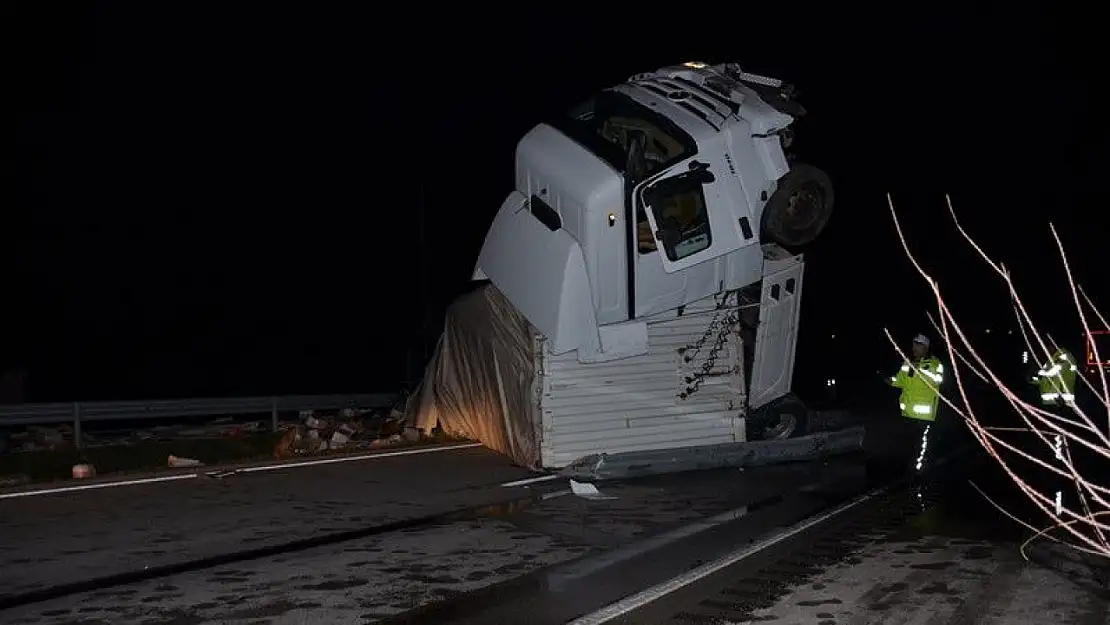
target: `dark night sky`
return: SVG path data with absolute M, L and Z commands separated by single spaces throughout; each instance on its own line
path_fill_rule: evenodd
M 1073 251 L 1081 278 L 1095 295 L 1110 301 L 1101 274 L 1108 194 L 1098 175 L 1106 168 L 1106 89 L 1096 83 L 1097 32 L 1040 8 L 977 10 L 931 4 L 895 12 L 789 9 L 757 16 L 741 5 L 678 16 L 609 17 L 528 10 L 423 9 L 420 19 L 395 6 L 372 11 L 357 3 L 20 3 L 15 23 L 23 36 L 16 55 L 17 151 L 3 239 L 8 319 L 0 365 L 28 369 L 31 400 L 394 390 L 405 376 L 405 352 L 420 341 L 420 263 L 428 268 L 432 327 L 468 278 L 485 229 L 510 185 L 514 141 L 542 118 L 634 73 L 685 60 L 731 61 L 796 83 L 811 114 L 799 131 L 803 157 L 832 173 L 839 207 L 825 239 L 808 255 L 802 360 L 813 364 L 826 347 L 819 338 L 836 331 L 841 347 L 878 359 L 883 324 L 906 334 L 924 329 L 928 294 L 899 250 L 883 195 L 892 190 L 916 247 L 970 323 L 984 326 L 1008 319 L 1007 298 L 954 237 L 942 199 L 950 191 L 966 225 L 1012 268 L 1045 311 L 1064 296 L 1046 224 L 1053 219 Z M 420 251 L 417 208 L 424 187 L 428 248 Z M 1078 332 L 1066 316 L 1059 332 Z

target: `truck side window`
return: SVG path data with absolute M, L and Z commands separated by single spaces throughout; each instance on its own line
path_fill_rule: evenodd
M 712 239 L 702 184 L 693 183 L 677 186 L 655 196 L 651 208 L 660 232 L 660 238 L 665 253 L 671 261 L 676 261 L 706 249 L 710 246 Z

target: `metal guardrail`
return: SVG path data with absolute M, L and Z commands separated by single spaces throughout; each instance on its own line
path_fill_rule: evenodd
M 114 420 L 160 419 L 205 416 L 222 416 L 270 413 L 273 429 L 277 429 L 279 413 L 306 410 L 336 410 L 344 408 L 382 408 L 392 406 L 400 397 L 395 394 L 359 394 L 355 395 L 302 395 L 290 396 L 134 401 L 117 401 L 27 404 L 0 406 L 0 427 L 49 424 L 68 422 L 73 424 L 75 441 L 80 442 L 81 423 Z

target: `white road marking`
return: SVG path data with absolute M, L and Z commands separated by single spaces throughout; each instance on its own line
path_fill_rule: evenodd
M 9 499 L 59 493 L 63 493 L 98 489 L 183 480 L 194 479 L 199 476 L 194 473 L 165 476 L 108 482 L 106 482 L 40 489 L 20 492 L 0 493 L 0 499 Z
M 582 616 L 566 625 L 597 625 L 611 621 L 716 573 L 798 534 L 827 521 L 886 492 L 890 487 L 883 487 L 869 492 L 828 512 L 810 518 L 784 531 L 766 538 L 748 547 L 733 552 L 715 561 L 706 564 L 609 605 L 595 612 Z
M 536 483 L 544 482 L 560 478 L 561 476 L 555 474 L 551 475 L 546 475 L 530 478 L 521 479 L 521 480 L 512 481 L 501 484 L 502 487 L 515 487 L 528 485 Z
M 370 460 L 392 457 L 433 453 L 478 447 L 482 443 L 465 443 L 454 445 L 423 448 L 407 449 L 385 452 L 367 453 L 355 455 L 249 467 L 236 470 L 229 470 L 228 474 L 241 473 L 250 473 L 337 463 Z M 0 500 L 109 488 L 140 485 L 194 479 L 200 477 L 201 473 L 180 474 L 104 482 L 38 489 L 18 492 L 0 493 Z
M 446 451 L 478 447 L 482 445 L 481 443 L 465 443 L 450 446 L 408 449 L 389 452 L 381 452 L 319 459 L 243 468 L 239 472 L 247 473 L 269 471 L 291 468 L 348 462 L 400 456 L 425 454 Z
M 733 552 L 721 558 L 611 604 L 595 612 L 587 614 L 567 623 L 566 625 L 600 625 L 636 610 L 652 602 L 714 574 L 779 543 L 848 511 L 897 487 L 898 483 L 874 489 L 825 513 L 807 519 L 782 532 L 768 537 L 748 547 Z M 934 470 L 955 458 L 961 452 L 953 452 L 937 460 L 931 465 Z

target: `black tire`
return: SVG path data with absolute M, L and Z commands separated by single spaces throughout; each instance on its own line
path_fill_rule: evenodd
M 793 395 L 787 395 L 758 410 L 756 414 L 749 417 L 747 428 L 747 437 L 749 441 L 762 440 L 782 440 L 801 436 L 807 433 L 808 425 L 808 410 L 802 401 Z
M 798 162 L 779 182 L 778 188 L 764 207 L 762 218 L 762 231 L 764 236 L 788 248 L 796 248 L 809 244 L 821 234 L 831 217 L 834 204 L 834 190 L 829 176 L 817 167 Z

